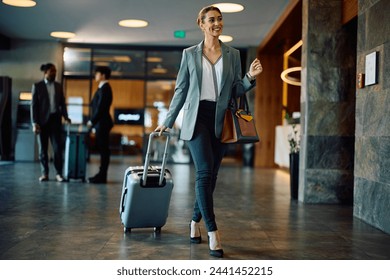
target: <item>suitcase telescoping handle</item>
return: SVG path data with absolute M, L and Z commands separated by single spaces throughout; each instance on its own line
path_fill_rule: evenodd
M 69 136 L 71 132 L 70 129 L 72 125 L 69 123 L 67 124 L 66 125 L 66 132 L 67 134 L 65 135 Z M 83 130 L 83 125 L 81 124 L 78 125 L 77 133 L 85 133 L 85 130 Z
M 149 135 L 149 139 L 147 149 L 144 166 L 144 170 L 142 180 L 145 185 L 146 183 L 148 173 L 148 169 L 150 160 L 150 158 L 152 151 L 151 147 L 152 139 L 157 136 L 158 136 L 160 132 L 153 132 Z M 167 137 L 166 138 L 166 139 L 164 151 L 162 162 L 160 175 L 159 182 L 159 187 L 163 184 L 165 169 L 167 159 L 170 136 L 170 132 L 163 132 L 162 135 Z

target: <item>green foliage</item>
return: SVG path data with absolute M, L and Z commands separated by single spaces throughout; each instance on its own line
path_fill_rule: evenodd
M 296 124 L 290 120 L 292 120 L 292 117 L 286 111 L 285 118 L 288 123 L 292 123 L 292 126 L 293 132 L 288 135 L 288 140 L 290 147 L 290 153 L 299 153 L 300 147 L 300 136 L 298 135 L 298 131 L 296 128 Z

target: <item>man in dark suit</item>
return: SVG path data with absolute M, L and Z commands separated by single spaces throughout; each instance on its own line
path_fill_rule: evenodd
M 110 108 L 113 99 L 111 86 L 108 82 L 111 75 L 111 69 L 106 66 L 98 66 L 95 70 L 95 81 L 99 83 L 98 89 L 95 94 L 91 102 L 92 112 L 92 116 L 87 124 L 90 128 L 94 127 L 96 130 L 96 145 L 100 155 L 100 168 L 98 173 L 94 176 L 89 178 L 90 183 L 107 183 L 107 172 L 110 160 L 109 139 L 109 133 L 113 126 L 113 122 L 110 113 Z
M 33 84 L 32 91 L 31 116 L 33 131 L 38 137 L 39 151 L 39 155 L 41 166 L 41 177 L 39 177 L 39 181 L 49 181 L 48 150 L 48 143 L 50 138 L 54 153 L 54 164 L 56 171 L 56 180 L 59 182 L 65 181 L 62 175 L 63 162 L 62 151 L 62 116 L 68 124 L 70 120 L 68 117 L 62 86 L 57 82 L 55 82 L 56 72 L 56 68 L 52 63 L 42 64 L 40 69 L 44 72 L 44 79 L 41 81 Z

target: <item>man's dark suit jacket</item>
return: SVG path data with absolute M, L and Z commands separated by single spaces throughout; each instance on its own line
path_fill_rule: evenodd
M 31 121 L 43 127 L 48 121 L 51 113 L 50 108 L 50 104 L 49 95 L 46 84 L 44 80 L 34 84 L 32 88 L 31 116 Z M 66 109 L 65 98 L 63 92 L 62 86 L 58 82 L 54 82 L 55 88 L 55 101 L 57 112 L 66 119 L 68 119 L 67 108 Z
M 92 111 L 92 115 L 91 120 L 92 124 L 96 129 L 107 130 L 109 131 L 113 126 L 113 122 L 110 113 L 110 108 L 113 99 L 111 86 L 106 82 L 102 87 L 98 89 L 93 98 L 91 102 Z

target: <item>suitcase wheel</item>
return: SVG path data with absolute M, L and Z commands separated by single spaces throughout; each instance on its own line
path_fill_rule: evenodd
M 155 227 L 154 230 L 154 232 L 159 233 L 161 232 L 161 227 Z
M 131 228 L 124 227 L 124 233 L 130 233 L 131 232 Z

